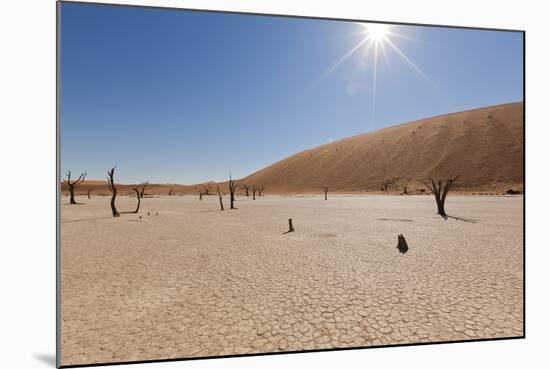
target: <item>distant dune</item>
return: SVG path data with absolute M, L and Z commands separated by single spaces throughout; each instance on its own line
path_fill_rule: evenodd
M 344 192 L 379 191 L 384 180 L 392 180 L 396 183 L 394 190 L 399 191 L 408 182 L 411 190 L 420 185 L 417 179 L 429 177 L 442 177 L 454 174 L 461 174 L 456 186 L 463 190 L 501 190 L 511 187 L 523 190 L 523 103 L 517 102 L 428 118 L 340 140 L 298 153 L 271 165 L 245 178 L 244 182 L 264 185 L 267 193 L 320 192 L 323 186 L 329 187 L 329 191 Z
M 409 192 L 416 192 L 423 187 L 418 180 L 430 177 L 443 177 L 460 174 L 456 188 L 466 192 L 488 191 L 501 192 L 508 189 L 523 190 L 523 102 L 517 102 L 428 118 L 343 139 L 323 145 L 295 154 L 241 179 L 240 183 L 262 185 L 267 193 L 320 193 L 323 187 L 329 187 L 329 192 L 349 192 L 380 191 L 384 180 L 394 181 L 392 192 L 400 192 L 407 183 Z M 207 185 L 152 184 L 145 192 L 151 194 L 167 194 L 172 188 L 174 194 L 195 193 L 205 189 Z M 105 181 L 90 180 L 83 183 L 77 190 L 77 194 L 85 194 L 90 187 L 94 194 L 108 194 L 109 190 Z M 131 194 L 133 185 L 120 185 L 119 194 Z M 215 183 L 211 182 L 208 186 L 211 192 L 215 192 Z M 227 182 L 220 184 L 227 193 Z

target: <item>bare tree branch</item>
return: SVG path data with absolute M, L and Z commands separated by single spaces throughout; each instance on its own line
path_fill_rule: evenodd
M 66 175 L 68 179 L 64 180 L 66 179 L 62 180 L 68 185 L 70 196 L 70 204 L 77 204 L 74 197 L 75 195 L 74 191 L 84 180 L 86 176 L 85 172 L 80 175 L 76 181 L 71 181 L 71 171 L 69 170 Z
M 425 180 L 420 179 L 419 181 L 427 187 L 434 195 L 436 202 L 439 216 L 440 215 L 447 220 L 447 216 L 445 209 L 445 204 L 446 198 L 454 183 L 459 177 L 459 175 L 452 176 L 451 174 L 444 182 L 440 179 L 435 180 L 434 178 L 428 178 L 431 183 L 431 185 Z
M 224 210 L 223 199 L 222 201 L 223 197 L 223 196 L 222 192 L 221 192 L 218 184 L 216 184 L 218 194 L 221 210 L 222 211 Z

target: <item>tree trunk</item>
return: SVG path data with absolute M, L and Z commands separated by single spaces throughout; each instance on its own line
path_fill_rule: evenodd
M 231 173 L 230 172 L 230 176 L 228 184 L 230 193 L 230 209 L 237 209 L 234 207 L 235 197 L 235 192 L 238 186 L 232 178 Z
M 329 189 L 326 189 L 324 190 L 325 200 L 327 200 L 328 190 Z
M 74 197 L 74 186 L 69 185 L 70 199 L 70 204 L 77 204 Z
M 113 217 L 119 217 L 120 215 L 116 208 L 115 199 L 116 201 L 117 190 L 114 181 L 114 176 L 115 168 L 117 167 L 113 167 L 109 172 L 108 170 L 108 180 L 109 188 L 112 193 L 111 201 L 110 203 Z
M 116 208 L 115 201 L 117 193 L 117 191 L 115 188 L 112 193 L 111 202 L 111 206 L 113 217 L 119 217 L 120 215 L 117 210 Z
M 442 216 L 443 217 L 447 217 L 444 207 L 444 199 L 440 199 L 436 194 L 434 194 L 436 201 L 438 212 L 438 214 Z
M 222 193 L 219 188 L 219 185 L 217 185 L 217 189 L 220 205 L 221 211 L 224 211 L 223 198 L 222 200 L 223 196 Z
M 138 201 L 136 209 L 133 213 L 138 213 L 139 211 L 141 199 L 140 193 L 138 189 L 136 188 L 134 188 L 135 193 L 136 191 L 136 196 Z
M 87 193 L 88 197 L 88 199 L 91 199 L 91 195 L 90 195 L 91 193 L 91 189 L 89 189 Z

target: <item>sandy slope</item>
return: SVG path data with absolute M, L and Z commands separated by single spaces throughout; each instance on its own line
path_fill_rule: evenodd
M 418 180 L 431 176 L 435 177 L 461 174 L 456 188 L 468 192 L 487 191 L 501 193 L 510 188 L 523 190 L 523 103 L 513 103 L 434 117 L 392 127 L 340 140 L 295 154 L 242 179 L 240 183 L 263 185 L 269 193 L 319 193 L 324 185 L 329 187 L 330 192 L 358 192 L 380 190 L 382 182 L 386 179 L 394 180 L 395 185 L 391 190 L 401 192 L 405 184 L 409 183 L 408 189 L 413 192 L 424 187 Z M 198 193 L 205 185 L 154 184 L 148 187 L 147 194 L 167 194 L 172 187 L 175 194 Z M 110 194 L 105 181 L 90 180 L 83 183 L 76 193 L 85 194 L 90 187 L 94 194 Z M 133 194 L 132 185 L 121 185 L 120 194 Z M 210 191 L 215 191 L 215 184 L 210 182 Z M 227 192 L 227 183 L 222 183 L 221 188 Z
M 391 179 L 397 182 L 396 190 L 401 190 L 403 185 L 412 177 L 411 187 L 420 185 L 414 179 L 432 176 L 447 176 L 451 174 L 460 174 L 461 178 L 458 184 L 462 189 L 505 189 L 509 187 L 523 188 L 523 103 L 513 103 L 429 118 L 340 140 L 298 153 L 261 170 L 244 179 L 248 183 L 262 184 L 271 192 L 318 192 L 322 186 L 328 186 L 331 191 L 348 192 L 352 191 L 379 190 L 383 179 Z
M 112 218 L 109 213 L 109 198 L 97 196 L 81 205 L 61 205 L 61 240 L 62 364 L 69 364 L 235 354 L 517 336 L 523 333 L 522 222 L 522 197 L 489 197 L 455 196 L 448 199 L 447 210 L 453 215 L 474 219 L 477 223 L 443 219 L 435 214 L 434 200 L 427 196 L 351 196 L 331 197 L 326 202 L 319 196 L 270 196 L 255 200 L 238 197 L 238 210 L 219 212 L 216 196 L 205 197 L 202 202 L 195 196 L 166 196 L 144 199 L 141 213 Z M 409 252 L 402 256 L 395 248 L 399 232 L 404 234 L 410 246 Z M 118 202 L 120 211 L 134 209 L 135 200 L 124 195 Z M 296 231 L 285 235 L 288 217 L 293 217 Z

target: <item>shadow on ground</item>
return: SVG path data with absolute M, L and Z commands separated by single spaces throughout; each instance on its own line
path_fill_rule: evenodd
M 33 356 L 36 360 L 41 362 L 44 364 L 45 364 L 50 367 L 56 367 L 56 356 L 53 354 L 34 354 Z

